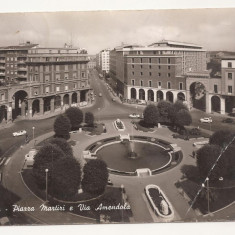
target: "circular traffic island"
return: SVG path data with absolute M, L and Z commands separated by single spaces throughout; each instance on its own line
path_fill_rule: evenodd
M 161 172 L 170 168 L 177 165 L 181 161 L 182 157 L 182 153 L 181 151 L 174 153 L 171 147 L 170 143 L 154 138 L 143 136 L 131 136 L 130 139 L 126 139 L 122 140 L 118 137 L 108 138 L 110 139 L 99 140 L 99 146 L 97 142 L 88 147 L 87 150 L 91 151 L 92 155 L 97 158 L 105 161 L 111 173 L 115 173 L 129 175 L 138 175 L 138 171 L 145 169 L 147 174 L 155 174 Z M 174 155 L 179 155 L 175 161 L 176 156 Z M 100 141 L 102 143 L 100 146 Z

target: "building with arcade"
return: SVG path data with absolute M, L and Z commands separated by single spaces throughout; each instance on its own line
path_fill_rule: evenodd
M 54 112 L 59 111 L 73 104 L 78 106 L 80 102 L 86 101 L 89 102 L 90 88 L 88 77 L 88 65 L 89 60 L 88 55 L 75 48 L 68 46 L 60 48 L 43 48 L 38 45 L 29 43 L 17 46 L 0 47 L 0 115 L 1 121 L 5 119 L 8 121 L 14 120 L 18 116 L 26 118 L 32 118 L 36 115 L 42 115 L 46 112 Z

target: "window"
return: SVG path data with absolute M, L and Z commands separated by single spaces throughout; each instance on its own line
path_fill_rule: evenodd
M 214 88 L 214 93 L 218 93 L 218 87 L 215 83 Z
M 45 71 L 48 72 L 49 72 L 49 66 L 45 66 Z
M 74 90 L 77 86 L 77 84 L 74 84 Z
M 168 70 L 172 69 L 171 68 L 171 66 L 168 66 Z
M 181 81 L 179 84 L 179 89 L 182 90 L 183 90 L 183 83 Z
M 34 91 L 34 95 L 38 95 L 38 91 Z
M 134 65 L 132 65 L 133 70 L 134 69 Z
M 149 59 L 149 63 L 152 63 L 152 61 L 150 57 Z
M 228 62 L 228 68 L 232 68 L 232 62 Z
M 149 69 L 152 69 L 152 65 L 149 65 Z
M 170 58 L 168 58 L 168 64 L 170 64 L 171 60 L 170 62 Z
M 140 81 L 140 86 L 143 86 L 143 80 Z
M 140 72 L 140 75 L 143 76 L 143 72 Z
M 132 58 L 132 63 L 134 63 L 134 58 Z
M 161 73 L 158 73 L 159 78 L 161 75 Z
M 143 65 L 140 65 L 141 70 L 143 67 Z
M 1 99 L 2 101 L 5 100 L 5 94 L 1 94 Z
M 135 80 L 133 79 L 132 78 L 131 83 L 134 87 L 135 84 Z
M 77 73 L 75 73 L 77 72 L 73 73 L 73 78 L 76 78 L 77 77 Z
M 45 75 L 45 80 L 47 83 L 50 79 L 49 75 Z
M 76 64 L 73 64 L 73 70 L 74 70 L 78 69 L 76 68 Z
M 152 72 L 149 72 L 149 76 L 152 76 Z
M 152 87 L 152 81 L 149 81 L 149 87 Z
M 56 74 L 56 79 L 57 81 L 60 80 L 60 74 Z
M 68 65 L 65 65 L 65 71 L 68 71 Z
M 65 91 L 69 90 L 68 89 L 68 85 L 65 85 Z
M 232 86 L 228 86 L 228 93 L 232 93 Z
M 87 76 L 85 76 L 85 72 L 82 72 L 81 74 L 83 79 L 84 78 Z
M 48 93 L 49 93 L 50 89 L 50 87 L 48 85 L 45 89 L 45 92 Z
M 134 72 L 132 72 L 132 75 L 134 75 Z
M 228 73 L 228 79 L 232 79 L 232 73 Z
M 158 61 L 159 65 L 161 63 L 161 59 L 159 57 Z
M 161 66 L 158 66 L 159 69 L 161 69 Z
M 58 92 L 60 91 L 60 87 L 58 85 L 56 88 L 57 93 Z
M 169 73 L 166 75 L 169 77 L 171 77 L 171 74 Z
M 171 89 L 171 83 L 169 82 L 167 82 L 167 88 L 170 89 Z
M 61 70 L 59 69 L 59 65 L 56 65 L 56 71 L 57 71 Z
M 158 87 L 161 87 L 161 82 L 159 80 L 158 85 Z
M 144 62 L 143 61 L 142 57 L 140 60 L 140 63 Z
M 46 61 L 49 61 L 49 57 L 46 57 Z

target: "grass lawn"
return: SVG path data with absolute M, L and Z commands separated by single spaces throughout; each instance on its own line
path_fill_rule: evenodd
M 122 211 L 120 210 L 104 211 L 106 210 L 100 211 L 94 211 L 101 203 L 105 206 L 110 206 L 115 205 L 116 207 L 119 203 L 122 204 L 122 194 L 120 188 L 112 187 L 107 186 L 105 191 L 103 195 L 99 196 L 94 196 L 87 193 L 76 194 L 73 198 L 71 198 L 69 202 L 61 201 L 53 198 L 48 195 L 49 205 L 47 206 L 54 206 L 58 205 L 65 206 L 66 211 L 68 211 L 80 215 L 96 219 L 98 220 L 100 213 L 105 214 L 109 217 L 112 222 L 118 222 L 122 221 Z M 45 191 L 38 188 L 34 178 L 32 174 L 32 170 L 27 168 L 22 174 L 24 180 L 26 184 L 34 194 L 43 199 L 44 201 L 46 196 Z M 129 210 L 123 210 L 123 222 L 129 222 L 129 218 L 133 213 Z M 83 204 L 87 207 L 90 207 L 90 210 L 81 210 L 78 204 Z M 73 211 L 69 210 L 72 205 Z
M 222 208 L 226 206 L 235 201 L 235 180 L 224 179 L 223 181 L 210 182 L 209 186 L 210 190 L 209 189 L 210 203 L 210 211 L 213 212 Z M 202 187 L 202 181 L 203 181 L 200 177 L 197 167 L 193 166 L 185 165 L 180 169 L 184 174 L 186 178 L 182 181 L 175 184 L 177 188 L 181 188 L 185 192 L 192 202 L 200 188 Z M 198 197 L 193 207 L 194 209 L 198 208 L 203 214 L 207 214 L 208 207 L 207 192 L 205 188 L 204 188 Z
M 105 124 L 101 123 L 98 123 L 93 126 L 95 127 L 85 127 L 81 128 L 84 130 L 82 131 L 86 131 L 89 132 L 89 135 L 101 135 L 101 134 L 106 132 Z

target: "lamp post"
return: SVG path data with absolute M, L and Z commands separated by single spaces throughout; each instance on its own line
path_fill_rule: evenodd
M 48 200 L 48 169 L 45 169 L 46 175 L 46 203 Z
M 34 126 L 32 127 L 33 133 L 33 140 L 34 138 L 34 133 L 35 127 Z
M 209 179 L 207 176 L 206 180 L 207 184 L 206 189 L 207 187 L 207 196 L 208 204 L 207 202 L 208 210 L 208 214 L 210 214 L 209 200 Z M 205 187 L 204 183 L 203 185 L 202 183 L 202 187 Z
M 98 122 L 99 124 L 99 120 L 100 108 L 98 108 Z
M 122 184 L 121 183 L 122 196 L 122 206 L 124 207 L 123 193 L 124 189 L 124 185 Z M 123 221 L 123 209 L 121 210 L 122 214 L 121 212 L 122 218 L 122 223 Z

